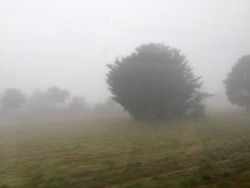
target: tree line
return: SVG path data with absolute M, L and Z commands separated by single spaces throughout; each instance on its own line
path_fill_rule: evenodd
M 136 51 L 125 57 L 117 58 L 113 64 L 107 65 L 109 70 L 106 80 L 109 89 L 113 96 L 104 103 L 100 103 L 95 106 L 95 111 L 100 113 L 111 110 L 118 109 L 114 101 L 121 106 L 136 120 L 162 120 L 172 116 L 183 117 L 201 117 L 205 115 L 205 106 L 203 102 L 206 98 L 214 96 L 202 89 L 203 82 L 201 77 L 194 74 L 190 65 L 186 57 L 177 49 L 161 43 L 150 43 L 141 45 L 134 50 Z M 28 98 L 29 111 L 45 112 L 56 111 L 64 106 L 69 112 L 86 112 L 88 109 L 84 97 L 78 96 L 72 96 L 68 90 L 52 86 L 45 91 L 37 90 Z M 224 83 L 228 100 L 232 103 L 243 107 L 250 112 L 250 55 L 245 55 L 240 58 L 232 68 L 225 79 Z M 1 99 L 2 110 L 5 112 L 17 110 L 27 99 L 23 93 L 18 89 L 6 89 Z M 64 103 L 67 102 L 66 108 Z
M 2 110 L 2 114 L 6 114 L 16 112 L 29 112 L 33 114 L 50 114 L 56 112 L 65 112 L 75 114 L 83 115 L 87 115 L 95 113 L 109 113 L 119 111 L 121 111 L 120 107 L 112 100 L 108 97 L 105 102 L 99 103 L 92 105 L 88 104 L 83 96 L 72 96 L 70 92 L 66 89 L 62 89 L 58 87 L 54 86 L 44 91 L 38 89 L 33 92 L 30 96 L 26 96 L 20 89 L 14 88 L 9 88 L 5 90 L 1 98 L 0 102 L 0 109 Z

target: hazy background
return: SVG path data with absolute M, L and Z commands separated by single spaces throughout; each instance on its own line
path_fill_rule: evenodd
M 205 82 L 204 90 L 217 95 L 209 101 L 219 100 L 223 105 L 227 103 L 224 97 L 224 87 L 222 82 L 233 65 L 240 56 L 250 53 L 250 1 L 246 0 L 168 0 L 105 0 L 82 0 L 0 0 L 0 94 L 7 88 L 19 88 L 29 95 L 35 88 L 45 89 L 53 85 L 70 90 L 73 94 L 85 96 L 86 100 L 92 102 L 104 101 L 110 95 L 105 82 L 107 70 L 106 65 L 114 62 L 114 58 L 129 55 L 139 44 L 153 42 L 161 42 L 180 49 L 187 58 L 194 69 L 195 74 L 202 76 Z

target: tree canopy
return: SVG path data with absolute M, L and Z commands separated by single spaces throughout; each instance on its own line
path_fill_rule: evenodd
M 50 112 L 51 110 L 51 105 L 49 99 L 48 101 L 47 93 L 41 90 L 35 90 L 31 95 L 29 98 L 28 105 L 29 108 L 31 112 L 35 112 L 40 113 Z
M 65 102 L 68 97 L 70 96 L 70 92 L 68 90 L 57 88 L 59 87 L 54 86 L 47 89 L 47 96 L 49 100 L 50 100 L 52 104 L 54 109 L 55 109 L 56 105 L 56 104 Z
M 113 99 L 118 103 L 136 119 L 164 119 L 171 115 L 184 116 L 197 114 L 201 113 L 202 109 L 201 101 L 208 96 L 206 93 L 201 92 L 202 82 L 200 77 L 196 77 L 192 72 L 192 70 L 188 63 L 185 56 L 181 54 L 179 50 L 163 44 L 150 43 L 142 45 L 136 48 L 134 53 L 126 57 L 116 59 L 114 64 L 108 65 L 109 71 L 107 75 L 107 83 L 113 95 Z
M 83 112 L 85 109 L 85 111 L 87 110 L 85 98 L 81 96 L 74 96 L 70 102 L 69 105 L 69 110 L 72 112 Z
M 232 68 L 231 72 L 229 72 L 225 81 L 224 82 L 226 89 L 226 93 L 229 100 L 232 104 L 235 104 L 244 107 L 249 111 L 250 109 L 250 55 L 246 55 L 246 56 L 241 57 L 237 62 Z
M 12 88 L 14 89 L 6 89 L 2 97 L 2 105 L 4 110 L 17 110 L 25 101 L 25 95 L 18 89 Z

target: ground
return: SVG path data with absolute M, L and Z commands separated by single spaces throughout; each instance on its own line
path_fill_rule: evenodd
M 219 115 L 198 120 L 170 120 L 162 122 L 136 122 L 128 117 L 75 118 L 54 118 L 47 120 L 40 118 L 17 118 L 10 120 L 0 120 L 0 188 L 63 188 L 74 187 L 78 188 L 99 187 L 114 188 L 118 187 L 125 188 L 158 187 L 166 188 L 189 187 L 250 187 L 250 118 L 246 115 Z

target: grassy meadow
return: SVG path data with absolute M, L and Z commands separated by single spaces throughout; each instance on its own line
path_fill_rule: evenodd
M 250 117 L 246 115 L 217 115 L 203 119 L 194 121 L 188 120 L 171 120 L 163 122 L 136 122 L 127 117 L 110 117 L 88 118 L 56 118 L 48 120 L 39 118 L 18 118 L 14 120 L 0 120 L 0 188 L 64 188 L 68 187 L 79 188 L 98 187 L 113 188 L 119 187 L 126 188 L 157 187 L 161 188 L 194 187 L 220 187 L 224 188 L 235 187 L 250 187 Z

